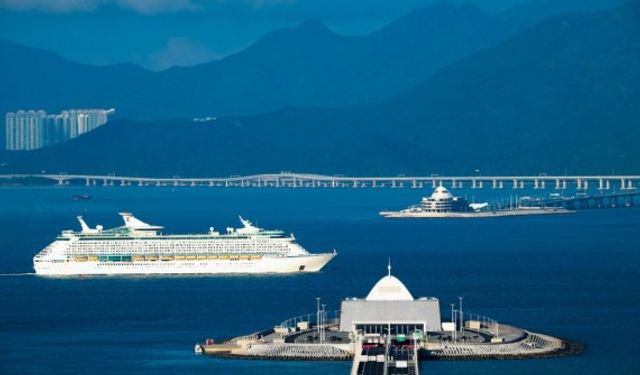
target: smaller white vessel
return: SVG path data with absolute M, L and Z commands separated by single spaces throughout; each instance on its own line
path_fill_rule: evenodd
M 444 186 L 439 186 L 433 192 L 431 196 L 422 198 L 420 205 L 415 205 L 399 211 L 383 211 L 379 214 L 384 217 L 430 217 L 434 218 L 443 217 L 452 217 L 461 214 L 473 213 L 474 209 L 464 198 L 453 196 Z M 484 208 L 489 204 L 482 204 L 475 207 Z
M 420 205 L 416 205 L 399 211 L 381 211 L 380 215 L 386 218 L 479 218 L 513 216 L 545 215 L 576 213 L 574 211 L 559 207 L 550 207 L 528 206 L 517 204 L 512 208 L 496 209 L 492 209 L 487 202 L 477 203 L 470 203 L 463 198 L 454 196 L 445 188 L 441 186 L 434 190 L 431 196 L 423 198 Z

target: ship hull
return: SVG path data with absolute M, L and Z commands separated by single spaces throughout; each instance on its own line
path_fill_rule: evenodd
M 142 275 L 175 274 L 248 274 L 318 272 L 337 254 L 331 253 L 287 257 L 266 257 L 256 260 L 217 260 L 167 261 L 113 262 L 79 262 L 75 261 L 39 262 L 33 264 L 36 274 L 44 276 L 104 275 Z

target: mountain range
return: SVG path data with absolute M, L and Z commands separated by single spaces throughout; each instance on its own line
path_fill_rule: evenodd
M 121 117 L 138 120 L 255 114 L 271 111 L 285 106 L 300 105 L 335 106 L 375 101 L 413 85 L 451 62 L 503 39 L 504 30 L 500 23 L 472 5 L 456 6 L 446 3 L 440 3 L 431 7 L 417 10 L 364 37 L 349 37 L 336 34 L 318 20 L 310 20 L 297 27 L 270 32 L 246 49 L 223 59 L 191 67 L 175 67 L 159 72 L 151 72 L 130 64 L 100 67 L 69 62 L 52 53 L 22 46 L 6 41 L 0 42 L 0 55 L 5 60 L 0 73 L 0 111 L 12 111 L 23 108 L 41 108 L 52 112 L 71 107 L 115 107 Z
M 560 15 L 542 22 L 490 47 L 475 52 L 433 73 L 420 83 L 378 102 L 330 108 L 310 107 L 289 107 L 265 115 L 229 116 L 207 123 L 173 120 L 154 122 L 117 121 L 67 143 L 36 151 L 0 154 L 3 171 L 41 171 L 193 176 L 243 174 L 289 170 L 361 175 L 380 174 L 468 173 L 478 168 L 485 173 L 582 173 L 639 172 L 640 150 L 636 145 L 640 135 L 640 19 L 639 4 L 633 2 L 615 9 L 591 13 Z M 315 22 L 302 26 L 326 36 L 330 34 Z M 266 37 L 261 43 L 279 39 L 278 33 Z
M 288 106 L 337 106 L 378 101 L 424 80 L 443 67 L 478 50 L 494 45 L 533 23 L 557 13 L 574 9 L 584 11 L 625 0 L 568 0 L 557 2 L 535 0 L 525 6 L 517 7 L 500 16 L 489 16 L 473 5 L 454 5 L 444 2 L 411 12 L 371 34 L 361 37 L 349 37 L 336 34 L 318 20 L 310 20 L 297 27 L 270 32 L 246 49 L 223 59 L 191 67 L 176 67 L 160 72 L 151 72 L 134 65 L 93 66 L 67 61 L 51 52 L 34 49 L 6 41 L 0 41 L 2 64 L 0 71 L 0 112 L 15 111 L 19 109 L 42 109 L 53 112 L 68 108 L 93 107 L 116 108 L 120 117 L 137 120 L 151 120 L 208 116 L 231 116 L 264 113 Z

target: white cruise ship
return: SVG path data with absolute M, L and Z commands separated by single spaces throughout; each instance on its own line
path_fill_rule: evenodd
M 194 274 L 314 272 L 321 270 L 337 253 L 311 254 L 298 244 L 293 236 L 285 236 L 282 231 L 257 228 L 249 221 L 241 218 L 242 228 L 227 228 L 223 235 L 211 228 L 207 234 L 164 235 L 160 232 L 164 227 L 150 225 L 136 218 L 131 213 L 120 213 L 124 221 L 124 226 L 106 229 L 99 225 L 92 229 L 78 216 L 82 231 L 65 230 L 49 245 L 33 258 L 35 273 L 41 275 L 74 275 L 153 274 Z

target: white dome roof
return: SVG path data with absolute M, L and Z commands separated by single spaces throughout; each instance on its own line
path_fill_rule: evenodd
M 441 186 L 438 186 L 434 191 L 431 196 L 431 198 L 438 199 L 442 199 L 453 198 L 453 196 L 445 187 Z
M 412 301 L 414 298 L 402 282 L 394 276 L 388 275 L 378 281 L 371 290 L 366 298 L 367 301 Z

